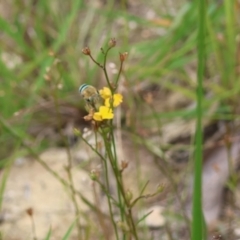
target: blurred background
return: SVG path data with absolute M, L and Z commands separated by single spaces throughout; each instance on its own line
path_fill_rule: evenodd
M 119 158 L 130 162 L 123 180 L 136 197 L 148 180 L 147 192 L 154 192 L 159 183 L 164 185 L 164 192 L 152 198 L 143 199 L 136 207 L 134 214 L 137 220 L 146 213 L 151 212 L 141 230 L 141 239 L 189 239 L 192 194 L 194 134 L 195 130 L 197 78 L 197 13 L 198 7 L 194 1 L 181 1 L 94 0 L 88 1 L 26 0 L 16 1 L 0 1 L 0 165 L 0 223 L 1 239 L 13 240 L 32 239 L 46 239 L 51 227 L 51 239 L 68 239 L 63 238 L 74 220 L 74 209 L 66 191 L 53 173 L 57 173 L 64 178 L 66 174 L 64 167 L 70 151 L 74 163 L 73 170 L 74 181 L 82 195 L 79 202 L 86 239 L 106 239 L 97 225 L 93 205 L 97 205 L 101 202 L 103 212 L 107 213 L 104 196 L 94 188 L 88 173 L 94 168 L 101 169 L 98 158 L 74 133 L 74 129 L 80 129 L 91 142 L 91 124 L 82 120 L 86 113 L 83 102 L 78 92 L 79 86 L 84 83 L 92 85 L 99 89 L 107 85 L 102 71 L 89 57 L 82 54 L 82 49 L 88 45 L 96 61 L 103 62 L 103 56 L 101 48 L 105 49 L 110 38 L 116 38 L 118 44 L 109 52 L 107 68 L 111 80 L 116 77 L 120 65 L 119 52 L 128 52 L 117 90 L 124 95 L 124 100 L 116 122 Z M 203 121 L 204 150 L 203 171 L 203 205 L 205 218 L 208 229 L 208 239 L 227 239 L 232 240 L 240 238 L 240 208 L 239 161 L 240 133 L 239 110 L 240 78 L 240 1 L 208 1 L 206 23 L 206 36 L 207 62 L 204 80 Z M 74 227 L 69 239 L 77 239 Z

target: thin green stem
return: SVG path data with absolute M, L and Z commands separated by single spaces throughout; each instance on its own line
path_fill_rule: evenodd
M 99 224 L 102 230 L 105 240 L 109 240 L 109 232 L 105 223 L 105 219 L 103 218 L 103 214 L 101 210 L 100 209 L 99 207 L 96 212 L 97 217 L 99 222 Z M 93 192 L 95 200 L 95 205 L 99 206 L 100 205 L 100 201 L 98 196 L 97 193 L 96 189 L 96 185 L 97 184 L 93 183 Z
M 116 206 L 119 206 L 119 204 L 115 198 L 111 195 L 109 190 L 110 188 L 108 187 L 110 187 L 109 183 L 109 179 L 105 180 L 107 181 L 107 190 L 106 188 L 103 183 L 102 183 L 98 180 L 95 181 L 100 185 L 101 188 L 108 198 L 110 198 Z M 108 171 L 108 167 L 107 165 L 107 169 Z
M 119 172 L 117 163 L 112 152 L 111 145 L 111 141 L 108 141 L 108 138 L 104 132 L 103 131 L 103 136 L 105 147 L 106 145 L 106 149 L 108 156 L 108 157 L 112 166 L 113 171 L 115 176 L 117 187 L 119 204 L 121 213 L 121 218 L 123 222 L 124 218 L 123 211 L 123 206 L 122 201 L 120 188 L 122 188 L 123 185 L 122 184 L 119 180 Z M 120 186 L 119 185 L 120 183 Z M 124 193 L 124 190 L 123 191 Z
M 105 158 L 101 155 L 102 154 L 98 152 L 97 149 L 94 148 L 82 135 L 78 135 L 84 142 L 85 143 L 90 147 L 92 151 L 96 153 L 102 161 L 105 161 Z
M 118 177 L 122 186 L 123 186 L 122 176 L 121 172 L 118 167 L 118 163 L 117 156 L 115 140 L 113 132 L 113 130 L 111 130 L 111 139 L 113 147 L 114 155 L 113 159 L 114 161 L 115 166 L 117 174 L 118 174 Z M 118 193 L 119 203 L 121 207 L 120 209 L 121 211 L 121 218 L 123 222 L 124 220 L 124 216 L 125 208 L 122 202 L 122 200 L 120 190 L 121 189 L 117 188 Z
M 106 67 L 107 57 L 109 50 L 110 52 L 111 47 L 109 47 L 106 51 L 106 53 L 104 55 L 104 60 L 103 69 L 106 80 L 109 87 L 111 91 L 112 95 L 113 95 L 114 90 L 113 87 L 110 82 Z
M 99 67 L 103 69 L 104 68 L 103 65 L 102 65 L 95 60 L 90 53 L 89 56 L 95 64 L 99 66 Z
M 122 74 L 123 65 L 123 61 L 120 61 L 120 66 L 117 77 L 115 83 L 116 87 L 118 84 L 118 82 L 120 78 L 121 72 Z
M 138 240 L 138 236 L 133 218 L 132 214 L 132 210 L 128 200 L 126 198 L 124 188 L 119 176 L 120 171 L 119 171 L 117 163 L 115 163 L 113 154 L 112 153 L 111 145 L 106 134 L 103 131 L 102 134 L 103 132 L 102 137 L 103 135 L 104 142 L 108 156 L 109 159 L 112 166 L 113 171 L 116 179 L 117 184 L 117 188 L 120 190 L 121 194 L 120 198 L 119 198 L 120 200 L 122 196 L 124 200 L 124 203 L 127 207 L 128 210 L 127 215 L 125 212 L 127 222 L 135 239 Z
M 116 238 L 119 239 L 118 230 L 114 219 L 112 207 L 112 204 L 110 200 L 111 198 L 117 206 L 118 205 L 116 200 L 113 198 L 109 192 L 110 187 L 108 175 L 108 167 L 106 157 L 105 158 L 98 152 L 96 148 L 95 148 L 90 144 L 89 143 L 86 139 L 81 136 L 83 135 L 79 135 L 84 142 L 99 156 L 102 161 L 104 165 L 105 171 L 104 170 L 105 179 L 107 187 L 107 190 L 101 182 L 97 180 L 98 184 L 100 185 L 102 189 L 105 193 L 107 197 L 108 205 L 110 214 L 110 218 L 114 228 Z M 97 143 L 97 140 L 96 136 L 95 134 L 95 139 Z
M 112 202 L 111 204 L 109 193 L 110 187 L 108 173 L 108 166 L 107 161 L 105 158 L 104 164 L 105 170 L 104 168 L 105 172 L 105 179 L 107 186 L 108 193 L 107 195 L 107 199 L 109 208 L 110 216 L 114 229 L 116 238 L 117 238 L 117 240 L 119 239 L 118 230 L 114 219 L 112 207 Z

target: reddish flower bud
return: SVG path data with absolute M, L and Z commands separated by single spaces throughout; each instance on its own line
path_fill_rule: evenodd
M 121 160 L 121 169 L 123 170 L 127 168 L 128 166 L 128 162 L 123 160 L 122 162 Z
M 120 60 L 121 62 L 125 61 L 128 55 L 128 52 L 123 52 L 125 53 L 120 53 Z
M 86 55 L 90 55 L 91 53 L 91 52 L 89 47 L 86 47 L 82 49 L 82 53 Z
M 27 210 L 26 208 L 26 213 L 30 216 L 34 215 L 33 214 L 33 209 L 32 208 L 28 208 Z

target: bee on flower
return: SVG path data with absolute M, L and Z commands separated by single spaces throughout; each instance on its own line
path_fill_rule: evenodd
M 90 85 L 86 84 L 83 84 L 79 87 L 79 91 L 81 96 L 84 100 L 85 102 L 85 107 L 88 112 L 93 111 L 91 110 L 97 111 L 102 104 L 103 106 L 103 100 L 98 91 L 96 88 Z
M 79 91 L 81 95 L 85 102 L 85 107 L 89 114 L 89 115 L 85 117 L 85 120 L 90 120 L 94 119 L 96 121 L 102 121 L 108 119 L 113 119 L 114 115 L 113 111 L 113 107 L 117 107 L 118 106 L 122 103 L 123 99 L 122 95 L 117 93 L 112 94 L 111 90 L 109 88 L 105 87 L 103 89 L 98 91 L 95 87 L 86 84 L 82 84 L 79 88 Z

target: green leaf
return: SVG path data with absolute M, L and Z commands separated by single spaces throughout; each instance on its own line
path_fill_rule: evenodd
M 44 240 L 50 240 L 51 234 L 51 226 L 47 234 L 47 235 Z
M 75 226 L 77 220 L 73 220 L 75 221 L 72 223 L 67 231 L 62 239 L 63 240 L 68 240 L 70 236 L 72 231 Z

